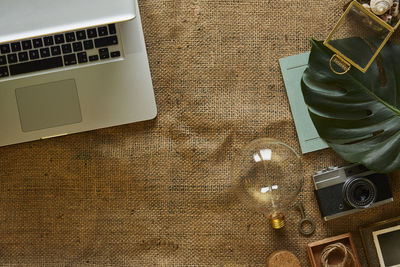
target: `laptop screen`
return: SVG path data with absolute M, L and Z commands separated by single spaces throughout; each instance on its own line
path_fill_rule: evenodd
M 0 19 L 0 43 L 26 38 L 54 33 L 93 26 L 129 20 L 135 18 L 134 0 L 67 0 L 5 0 L 1 0 Z

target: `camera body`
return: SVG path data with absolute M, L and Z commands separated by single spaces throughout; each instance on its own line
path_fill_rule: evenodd
M 322 216 L 326 221 L 354 213 L 366 208 L 373 207 L 388 203 L 393 201 L 393 197 L 388 180 L 387 174 L 380 174 L 373 171 L 369 170 L 360 164 L 352 164 L 352 165 L 341 167 L 329 167 L 316 173 L 313 178 L 315 189 L 315 193 Z

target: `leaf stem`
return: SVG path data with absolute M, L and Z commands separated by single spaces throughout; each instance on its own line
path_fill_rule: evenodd
M 388 103 L 382 99 L 374 93 L 373 92 L 369 90 L 369 88 L 364 85 L 364 84 L 360 82 L 350 74 L 347 75 L 358 84 L 359 84 L 361 88 L 365 91 L 371 96 L 376 99 L 376 100 L 384 105 L 390 109 L 398 115 L 400 115 L 400 110 L 393 106 Z

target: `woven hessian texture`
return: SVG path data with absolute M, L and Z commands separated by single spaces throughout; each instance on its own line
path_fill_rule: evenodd
M 278 249 L 288 249 L 298 256 L 303 266 L 309 265 L 305 247 L 307 243 L 349 231 L 353 233 L 361 260 L 365 267 L 365 258 L 358 233 L 358 226 L 393 217 L 400 214 L 399 201 L 400 176 L 393 174 L 391 180 L 396 202 L 326 223 L 322 221 L 312 189 L 311 176 L 314 172 L 328 166 L 344 163 L 331 149 L 303 155 L 305 183 L 299 199 L 305 203 L 306 213 L 316 221 L 316 233 L 310 237 L 302 237 L 296 228 L 300 215 L 294 210 L 289 211 L 287 225 L 283 231 L 275 231 L 270 228 L 264 215 L 248 208 L 235 197 L 230 174 L 232 158 L 239 148 L 257 137 L 272 137 L 287 143 L 300 152 L 299 145 L 278 62 L 279 58 L 310 50 L 309 37 L 324 38 L 339 18 L 344 1 L 260 0 L 139 0 L 153 83 L 159 112 L 156 120 L 0 148 L 0 265 L 54 265 L 177 266 L 264 266 L 269 254 Z

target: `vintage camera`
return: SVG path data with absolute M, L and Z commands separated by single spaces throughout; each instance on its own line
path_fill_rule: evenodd
M 363 165 L 357 164 L 341 167 L 329 167 L 316 173 L 313 177 L 315 188 L 315 193 L 322 216 L 326 221 L 343 216 L 354 213 L 363 209 L 388 203 L 393 201 L 393 197 L 388 180 L 387 175 L 377 173 L 366 168 Z

